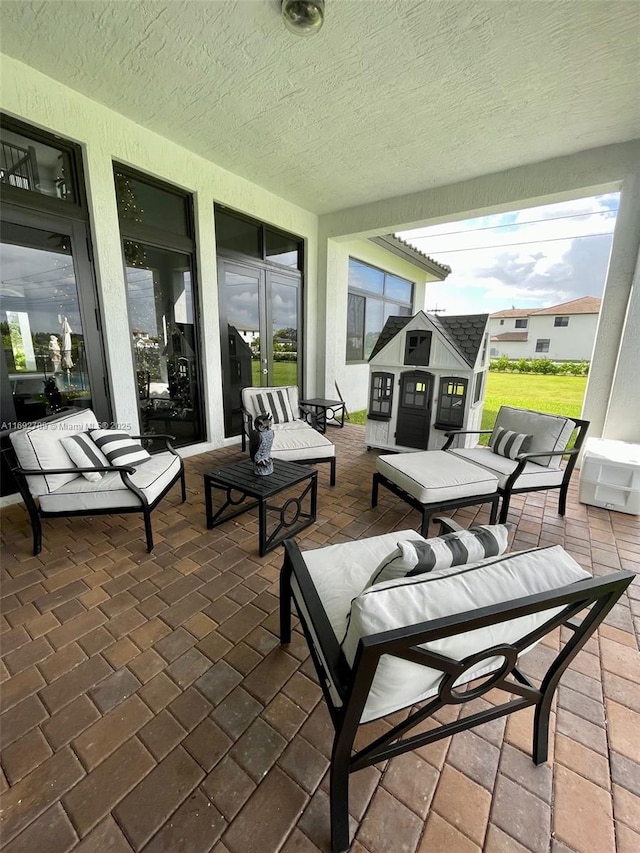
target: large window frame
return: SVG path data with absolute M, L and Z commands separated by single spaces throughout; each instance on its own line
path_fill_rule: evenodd
M 122 217 L 119 210 L 119 221 L 123 266 L 126 279 L 127 273 L 126 243 L 136 243 L 164 253 L 173 252 L 187 256 L 192 294 L 193 332 L 195 359 L 193 366 L 194 375 L 185 378 L 183 360 L 178 355 L 172 364 L 168 383 L 177 395 L 175 406 L 180 407 L 180 398 L 194 397 L 193 389 L 197 389 L 197 401 L 192 401 L 194 427 L 195 436 L 184 441 L 180 435 L 176 435 L 176 446 L 185 446 L 207 440 L 207 427 L 204 411 L 201 330 L 201 313 L 195 235 L 195 222 L 193 196 L 180 188 L 115 161 L 113 165 L 114 182 L 121 175 L 175 196 L 184 201 L 185 235 Z M 131 346 L 131 355 L 134 371 L 136 375 L 141 421 L 144 426 L 144 410 L 150 404 L 149 383 L 140 374 L 132 335 Z M 132 330 L 131 314 L 128 306 L 129 325 Z M 171 416 L 171 412 L 167 406 L 167 421 Z M 158 429 L 158 432 L 173 432 L 168 429 Z M 186 388 L 187 381 L 190 387 Z
M 413 312 L 413 303 L 416 283 L 354 257 L 349 257 L 349 277 L 347 301 L 346 362 L 351 364 L 366 363 L 389 316 L 411 316 Z M 373 271 L 382 276 L 380 291 L 360 286 L 355 282 L 355 273 L 356 265 Z M 391 295 L 392 280 L 399 281 L 410 286 L 410 297 L 407 301 Z
M 554 328 L 561 328 L 568 327 L 569 323 L 569 315 L 559 315 L 554 318 Z
M 550 339 L 537 339 L 536 342 L 535 353 L 548 353 L 550 348 Z

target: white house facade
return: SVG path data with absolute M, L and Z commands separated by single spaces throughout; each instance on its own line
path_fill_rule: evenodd
M 547 358 L 554 361 L 570 361 L 591 360 L 596 337 L 601 300 L 594 297 L 585 297 L 539 310 L 511 309 L 490 314 L 491 358 L 506 356 L 511 359 L 530 358 Z

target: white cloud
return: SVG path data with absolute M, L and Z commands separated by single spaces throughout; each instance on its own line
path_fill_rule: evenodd
M 588 295 L 600 296 L 604 285 L 619 194 L 582 199 L 454 223 L 447 223 L 400 234 L 401 237 L 438 261 L 452 266 L 452 272 L 445 282 L 428 285 L 429 308 L 444 308 L 449 313 L 490 312 L 510 307 L 535 308 L 545 307 Z

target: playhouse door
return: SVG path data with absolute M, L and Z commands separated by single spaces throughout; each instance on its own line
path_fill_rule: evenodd
M 402 446 L 424 450 L 428 448 L 433 390 L 433 375 L 424 371 L 403 372 L 400 381 L 400 395 L 398 409 L 396 429 L 396 444 Z

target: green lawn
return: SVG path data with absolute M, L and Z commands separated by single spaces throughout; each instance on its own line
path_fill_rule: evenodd
M 501 404 L 545 412 L 576 417 L 580 416 L 586 385 L 587 377 L 531 374 L 506 374 L 495 372 L 488 372 L 482 425 L 482 429 L 492 429 Z M 365 424 L 366 410 L 350 413 L 349 423 Z

